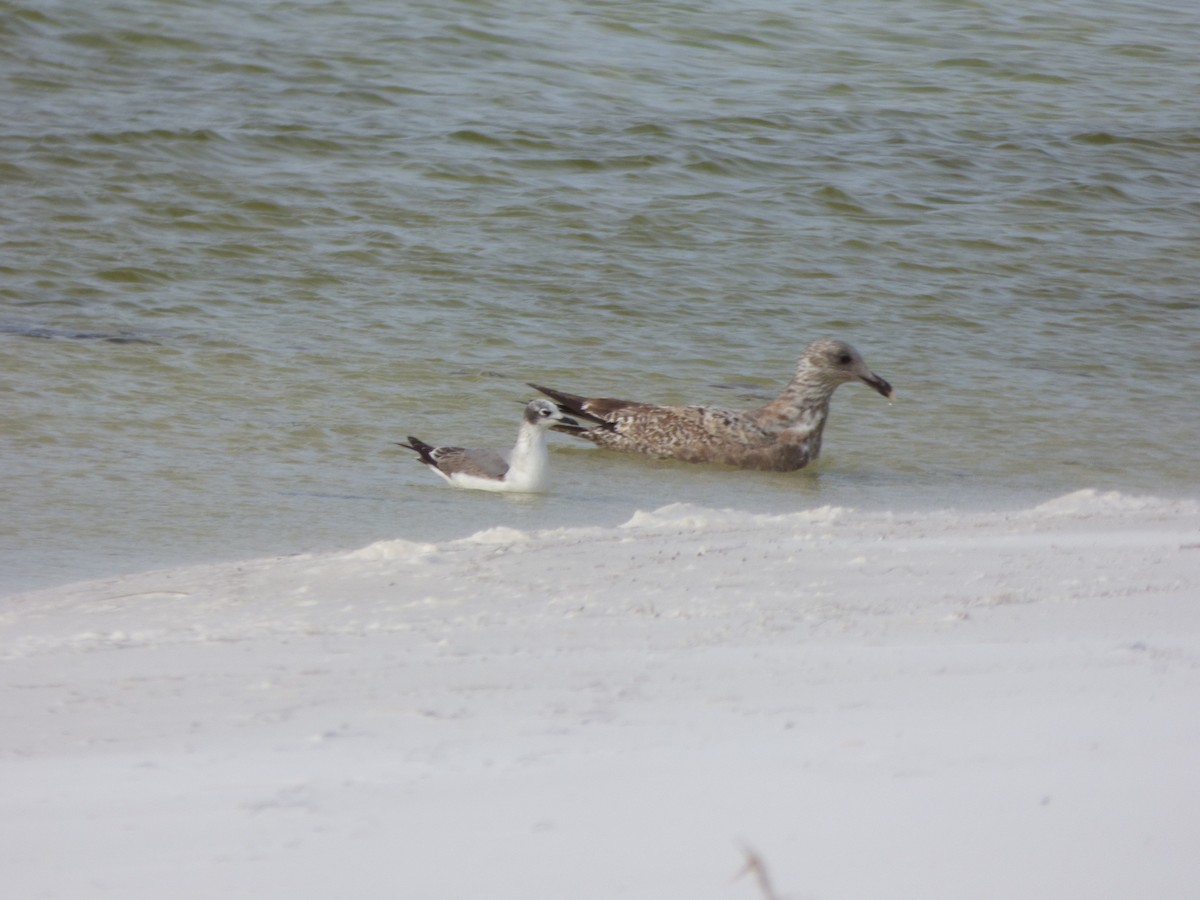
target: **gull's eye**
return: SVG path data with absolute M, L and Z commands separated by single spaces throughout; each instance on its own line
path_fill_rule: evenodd
M 542 408 L 539 413 L 543 417 L 548 417 L 552 415 L 552 411 L 546 408 Z
M 848 365 L 852 362 L 852 358 L 850 354 L 844 353 L 838 357 L 838 363 L 841 365 Z

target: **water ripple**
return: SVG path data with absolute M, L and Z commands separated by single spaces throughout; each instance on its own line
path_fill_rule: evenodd
M 508 443 L 527 379 L 679 402 L 745 403 L 743 384 L 765 392 L 785 380 L 803 342 L 821 333 L 851 338 L 906 399 L 889 407 L 848 387 L 839 395 L 822 468 L 779 485 L 718 471 L 690 476 L 581 452 L 561 453 L 568 486 L 527 515 L 526 527 L 628 518 L 629 504 L 699 492 L 713 504 L 778 509 L 809 501 L 874 506 L 1002 500 L 1079 488 L 1192 491 L 1198 424 L 1190 389 L 1200 354 L 1198 130 L 1192 125 L 1200 20 L 1191 4 L 1062 3 L 1021 6 L 991 2 L 803 7 L 773 2 L 740 11 L 713 4 L 362 3 L 99 0 L 70 9 L 1 3 L 0 358 L 8 392 L 2 446 L 13 463 L 4 517 L 23 523 L 22 545 L 0 565 L 42 579 L 65 574 L 66 546 L 89 566 L 161 564 L 184 557 L 278 552 L 400 536 L 418 520 L 431 536 L 458 536 L 463 500 L 434 491 L 385 453 L 402 428 Z M 471 507 L 472 527 L 508 523 L 511 507 Z

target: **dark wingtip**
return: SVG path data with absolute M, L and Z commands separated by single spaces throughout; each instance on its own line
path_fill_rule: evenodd
M 399 446 L 416 452 L 421 457 L 419 461 L 427 465 L 436 466 L 436 461 L 432 458 L 431 453 L 435 448 L 417 438 L 412 436 L 407 436 L 408 443 L 400 442 L 394 442 Z
M 551 430 L 560 433 L 579 437 L 591 429 L 580 424 L 573 419 L 567 418 L 564 421 L 558 422 L 551 426 Z
M 527 383 L 528 386 L 551 398 L 557 405 L 562 413 L 577 417 L 586 421 L 602 424 L 606 424 L 604 420 L 586 411 L 583 407 L 587 401 L 582 397 L 533 383 Z M 569 433 L 568 428 L 563 430 Z
M 552 399 L 562 407 L 570 402 L 574 398 L 570 395 L 545 386 L 534 383 L 527 383 L 528 386 Z

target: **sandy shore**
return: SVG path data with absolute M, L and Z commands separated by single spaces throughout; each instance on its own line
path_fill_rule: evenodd
M 750 846 L 765 862 L 780 898 L 849 898 L 1192 898 L 1200 871 L 1200 506 L 1081 492 L 1022 513 L 886 515 L 825 508 L 776 518 L 677 506 L 635 516 L 622 528 L 523 533 L 500 528 L 441 545 L 386 541 L 351 553 L 300 556 L 135 575 L 1 600 L 0 876 L 12 898 L 237 898 L 762 898 L 767 890 L 751 876 L 736 878 Z

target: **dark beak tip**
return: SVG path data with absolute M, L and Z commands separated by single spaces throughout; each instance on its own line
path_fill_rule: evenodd
M 865 383 L 887 399 L 891 400 L 895 399 L 896 394 L 894 389 L 885 379 L 875 376 L 870 379 L 865 379 Z

